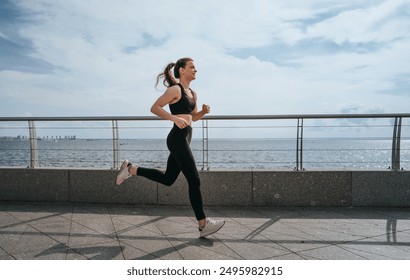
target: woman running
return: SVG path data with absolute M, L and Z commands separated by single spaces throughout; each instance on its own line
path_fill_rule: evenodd
M 167 88 L 163 95 L 159 97 L 151 107 L 151 112 L 163 119 L 172 121 L 174 124 L 167 138 L 167 146 L 170 152 L 165 172 L 155 169 L 141 167 L 131 164 L 127 159 L 123 162 L 116 180 L 116 184 L 119 185 L 125 180 L 132 176 L 141 176 L 168 186 L 171 186 L 176 180 L 181 171 L 187 180 L 189 188 L 189 194 L 190 202 L 198 223 L 201 238 L 214 233 L 221 229 L 225 222 L 224 220 L 215 220 L 207 218 L 204 212 L 200 186 L 200 178 L 190 146 L 192 135 L 192 122 L 200 120 L 204 115 L 210 113 L 210 107 L 204 104 L 199 112 L 196 105 L 197 95 L 190 87 L 191 81 L 195 80 L 197 71 L 192 58 L 181 58 L 175 63 L 169 63 L 166 67 L 164 71 L 157 76 L 157 86 L 161 78 L 164 79 L 163 83 Z M 162 108 L 169 104 L 170 113 Z M 171 71 L 173 67 L 174 76 Z

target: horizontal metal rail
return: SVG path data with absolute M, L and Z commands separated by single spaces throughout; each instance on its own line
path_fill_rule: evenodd
M 390 119 L 394 121 L 391 151 L 391 170 L 401 170 L 400 159 L 401 145 L 400 141 L 404 138 L 401 135 L 402 123 L 402 119 L 406 118 L 410 118 L 410 113 L 392 113 L 390 114 L 314 114 L 262 115 L 209 115 L 204 117 L 202 123 L 202 169 L 206 170 L 210 168 L 209 163 L 208 154 L 210 150 L 208 146 L 209 130 L 209 121 L 246 121 L 269 120 L 293 120 L 297 121 L 296 128 L 296 163 L 295 170 L 304 170 L 303 164 L 304 160 L 303 154 L 304 152 L 304 129 L 311 127 L 311 126 L 304 124 L 304 120 L 315 119 Z M 57 129 L 55 128 L 43 128 L 35 125 L 39 122 L 91 122 L 108 121 L 112 123 L 111 127 L 90 127 L 86 128 L 80 127 L 71 127 L 70 129 L 112 129 L 112 150 L 113 154 L 112 161 L 112 167 L 116 169 L 119 167 L 120 154 L 120 129 L 124 129 L 129 127 L 119 127 L 118 122 L 123 121 L 153 121 L 164 120 L 155 116 L 80 116 L 78 117 L 0 117 L 0 122 L 23 122 L 28 123 L 29 135 L 30 167 L 34 168 L 38 166 L 37 130 L 44 129 Z M 328 126 L 331 127 L 344 127 L 351 128 L 364 126 L 351 124 L 353 125 Z M 246 128 L 258 128 L 258 126 L 243 126 Z M 267 127 L 277 128 L 281 126 L 269 126 Z M 215 127 L 213 128 L 231 128 L 230 127 Z M 377 125 L 380 127 L 388 127 L 385 125 Z M 141 127 L 145 129 L 152 127 Z M 261 126 L 262 129 L 267 126 Z M 140 127 L 131 127 L 135 129 Z
M 301 119 L 341 119 L 364 118 L 369 119 L 392 118 L 410 118 L 410 113 L 394 113 L 390 114 L 308 114 L 292 115 L 294 114 L 286 115 L 210 115 L 203 117 L 203 120 L 258 120 Z M 44 121 L 48 122 L 61 121 L 111 121 L 115 120 L 120 121 L 143 121 L 164 120 L 155 116 L 81 116 L 79 117 L 0 117 L 0 121 L 4 122 L 13 121 L 17 122 L 22 121 Z

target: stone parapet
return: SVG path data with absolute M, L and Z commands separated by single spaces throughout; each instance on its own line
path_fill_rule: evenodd
M 200 171 L 204 204 L 208 206 L 221 206 L 272 207 L 295 206 L 322 207 L 377 206 L 410 207 L 410 171 L 404 171 L 304 171 L 250 170 L 246 171 L 220 170 Z M 189 205 L 188 188 L 187 182 L 181 174 L 173 186 L 169 187 L 153 182 L 141 177 L 135 177 L 126 181 L 120 186 L 116 186 L 114 182 L 117 174 L 116 170 L 84 169 L 41 169 L 1 168 L 0 173 L 0 201 L 68 202 L 116 204 L 155 205 Z

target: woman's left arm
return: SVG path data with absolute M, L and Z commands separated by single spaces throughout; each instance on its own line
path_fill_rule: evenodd
M 206 114 L 210 113 L 210 106 L 206 104 L 203 104 L 202 106 L 202 110 L 198 112 L 197 110 L 197 106 L 196 105 L 192 113 L 192 119 L 193 121 L 197 121 L 203 118 Z M 197 97 L 195 93 L 194 97 L 195 99 L 195 104 L 197 101 Z
M 210 112 L 210 106 L 206 104 L 203 104 L 202 106 L 202 110 L 198 112 L 196 111 L 198 110 L 194 110 L 192 114 L 192 119 L 193 121 L 197 121 L 203 118 L 203 116 L 204 116 Z

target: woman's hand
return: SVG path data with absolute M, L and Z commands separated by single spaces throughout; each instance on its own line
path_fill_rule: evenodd
M 190 125 L 189 124 L 186 120 L 180 117 L 178 117 L 176 116 L 173 120 L 173 121 L 175 124 L 176 125 L 181 129 L 185 128 Z
M 211 113 L 210 112 L 210 106 L 206 104 L 203 104 L 202 106 L 202 110 L 204 113 L 205 114 Z
M 210 106 L 206 104 L 203 104 L 202 106 L 202 110 L 198 112 L 196 110 L 196 106 L 194 112 L 192 115 L 192 119 L 193 121 L 197 121 L 201 119 L 202 119 L 203 116 L 209 113 L 210 113 Z

